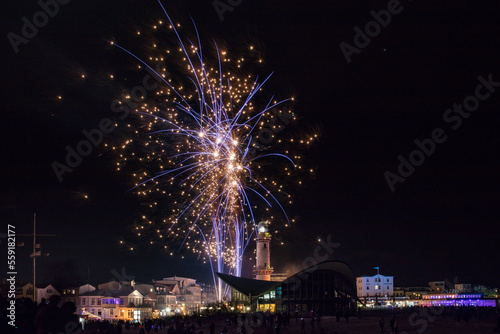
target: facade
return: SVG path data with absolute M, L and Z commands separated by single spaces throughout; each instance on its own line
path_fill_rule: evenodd
M 76 303 L 77 307 L 77 314 L 80 315 L 85 316 L 92 319 L 102 319 L 102 312 L 101 301 L 105 293 L 103 290 L 97 290 L 86 291 L 85 292 L 79 293 L 78 302 Z
M 51 284 L 50 284 L 43 288 L 37 288 L 37 292 L 36 295 L 37 299 L 37 303 L 40 304 L 42 300 L 43 299 L 48 300 L 50 296 L 55 295 L 59 295 L 60 297 L 60 292 L 55 289 Z
M 79 288 L 80 287 L 69 287 L 61 289 L 61 304 L 62 304 L 66 302 L 72 302 L 76 305 L 78 304 Z
M 422 299 L 422 296 L 431 292 L 430 287 L 395 287 L 393 296 L 396 297 L 403 297 L 409 299 Z
M 471 284 L 466 284 L 462 283 L 460 284 L 455 284 L 455 292 L 462 293 L 468 292 L 472 292 L 472 288 Z
M 356 278 L 356 285 L 357 295 L 359 298 L 374 297 L 390 297 L 394 296 L 394 291 L 393 280 L 394 276 L 387 276 L 378 274 L 373 276 L 362 276 Z
M 202 289 L 201 285 L 196 282 L 196 279 L 175 276 L 173 277 L 169 277 L 159 281 L 154 281 L 158 284 L 170 285 L 174 284 L 177 285 L 179 293 L 176 296 L 177 307 L 180 311 L 182 313 L 198 312 L 202 306 Z M 178 290 L 174 288 L 175 292 Z
M 254 272 L 256 280 L 260 280 L 271 281 L 271 275 L 274 271 L 271 266 L 270 259 L 270 247 L 271 235 L 268 229 L 268 222 L 261 221 L 258 225 L 258 231 L 256 243 L 256 266 Z
M 494 299 L 485 299 L 481 293 L 468 293 L 450 293 L 428 294 L 423 296 L 420 306 L 424 306 L 428 307 L 435 306 L 468 306 L 491 307 L 496 307 L 498 302 Z
M 452 283 L 446 279 L 445 280 L 439 281 L 434 281 L 428 282 L 431 292 L 438 293 L 453 292 L 455 287 L 453 283 Z
M 140 321 L 153 316 L 153 310 L 152 303 L 156 301 L 156 296 L 153 298 L 143 295 L 137 290 L 130 291 L 127 287 L 126 289 L 114 290 L 100 289 L 79 294 L 79 302 L 77 306 L 77 314 L 93 319 L 116 320 L 121 320 Z M 144 303 L 148 298 L 153 300 L 149 303 Z
M 433 281 L 428 283 L 431 290 L 431 292 L 438 293 L 446 292 L 445 283 L 444 281 Z
M 28 283 L 26 284 L 20 288 L 16 289 L 16 298 L 28 298 L 32 300 L 33 300 L 33 285 L 32 283 Z

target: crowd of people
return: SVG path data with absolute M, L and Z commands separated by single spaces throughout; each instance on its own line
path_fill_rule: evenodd
M 240 334 L 261 333 L 267 334 L 296 333 L 336 333 L 335 328 L 347 328 L 351 327 L 350 316 L 358 319 L 368 318 L 378 322 L 379 333 L 397 333 L 406 330 L 414 324 L 422 324 L 422 320 L 429 322 L 455 321 L 467 324 L 469 321 L 495 323 L 494 333 L 500 333 L 500 316 L 498 308 L 488 307 L 415 307 L 396 309 L 359 309 L 351 315 L 348 310 L 339 310 L 323 324 L 323 316 L 318 312 L 280 312 L 272 313 L 268 311 L 251 313 L 219 313 L 207 315 L 179 316 L 166 317 L 155 319 L 148 319 L 138 322 L 120 320 L 108 321 L 103 320 L 81 319 L 76 315 L 76 305 L 71 302 L 66 302 L 61 305 L 59 296 L 53 295 L 46 301 L 38 305 L 29 300 L 18 302 L 18 333 L 41 334 L 130 334 L 153 334 L 158 333 L 165 334 L 223 334 L 236 333 Z M 372 326 L 378 326 L 375 321 Z

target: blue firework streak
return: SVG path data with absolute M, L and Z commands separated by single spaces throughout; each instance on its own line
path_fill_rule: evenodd
M 220 301 L 228 290 L 215 275 L 215 271 L 241 276 L 243 255 L 254 234 L 256 221 L 253 208 L 258 204 L 269 208 L 276 206 L 288 222 L 286 212 L 271 190 L 283 191 L 266 177 L 260 178 L 254 174 L 262 159 L 277 157 L 289 163 L 289 169 L 295 168 L 295 164 L 287 155 L 279 153 L 263 154 L 256 150 L 255 135 L 264 125 L 263 119 L 270 110 L 278 108 L 284 101 L 273 101 L 272 97 L 262 108 L 257 109 L 253 102 L 255 96 L 261 89 L 270 76 L 259 83 L 258 77 L 250 81 L 250 76 L 238 77 L 225 69 L 226 53 L 215 47 L 217 53 L 215 69 L 205 63 L 199 36 L 196 29 L 197 43 L 183 40 L 161 2 L 159 2 L 177 39 L 179 51 L 183 56 L 189 73 L 188 77 L 195 94 L 186 94 L 184 86 L 176 86 L 171 80 L 166 78 L 165 72 L 156 70 L 144 60 L 116 43 L 112 44 L 129 54 L 161 78 L 166 86 L 159 95 L 168 98 L 155 105 L 144 102 L 136 111 L 139 117 L 148 121 L 149 139 L 145 146 L 161 148 L 148 154 L 148 158 L 161 161 L 160 166 L 153 176 L 146 173 L 138 174 L 135 188 L 140 194 L 147 195 L 152 191 L 140 190 L 149 186 L 165 192 L 160 180 L 168 180 L 171 186 L 180 190 L 182 196 L 189 198 L 185 204 L 174 202 L 173 219 L 165 223 L 169 224 L 167 233 L 183 240 L 180 244 L 204 253 L 208 258 Z M 123 147 L 131 144 L 133 140 L 128 140 Z

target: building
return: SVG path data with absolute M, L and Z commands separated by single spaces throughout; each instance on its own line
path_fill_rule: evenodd
M 238 305 L 238 309 L 244 309 L 248 311 L 280 311 L 298 312 L 303 316 L 309 316 L 311 311 L 318 312 L 323 315 L 331 315 L 348 310 L 354 311 L 356 307 L 356 279 L 350 267 L 342 261 L 326 261 L 301 271 L 281 282 L 248 279 L 219 273 L 217 275 L 227 284 L 231 287 L 231 300 Z
M 46 300 L 48 300 L 52 295 L 56 295 L 60 296 L 60 292 L 55 289 L 51 284 L 49 284 L 43 288 L 37 288 L 36 294 L 37 300 L 37 304 L 40 304 L 44 298 L 45 301 Z
M 359 298 L 374 297 L 394 297 L 394 291 L 393 280 L 394 276 L 387 276 L 378 274 L 373 276 L 361 276 L 356 278 L 356 283 L 357 295 Z
M 404 297 L 408 299 L 422 299 L 422 296 L 431 292 L 430 287 L 394 287 L 394 292 L 393 296 L 396 297 Z
M 173 291 L 179 291 L 176 295 L 177 308 L 180 309 L 181 313 L 185 313 L 198 312 L 202 306 L 202 289 L 201 285 L 196 282 L 196 279 L 175 276 L 162 279 L 164 280 L 155 281 L 155 284 L 161 284 L 166 286 L 175 284 L 178 288 L 178 290 L 175 287 Z
M 472 292 L 472 288 L 471 284 L 466 284 L 462 283 L 460 284 L 455 284 L 454 287 L 455 292 L 459 293 Z
M 61 304 L 63 304 L 66 302 L 71 302 L 75 304 L 76 305 L 78 304 L 79 288 L 80 287 L 67 287 L 60 289 L 61 291 Z
M 441 293 L 453 291 L 454 287 L 454 284 L 453 284 L 449 281 L 447 279 L 440 281 L 434 281 L 428 282 L 431 292 L 437 293 Z
M 153 309 L 152 305 L 156 300 L 156 296 L 145 296 L 137 290 L 131 290 L 127 288 L 118 290 L 100 289 L 79 294 L 79 302 L 77 306 L 77 314 L 95 319 L 114 320 L 120 320 L 140 321 L 153 317 Z M 149 299 L 153 300 L 145 303 Z
M 494 299 L 485 299 L 481 293 L 442 293 L 432 294 L 432 293 L 423 296 L 421 301 L 419 305 L 428 307 L 435 306 L 468 306 L 491 307 L 496 307 L 498 302 Z
M 263 221 L 258 224 L 258 231 L 256 243 L 256 266 L 254 272 L 256 280 L 260 280 L 271 281 L 271 275 L 274 271 L 271 266 L 270 257 L 270 247 L 271 235 L 268 229 L 268 222 Z

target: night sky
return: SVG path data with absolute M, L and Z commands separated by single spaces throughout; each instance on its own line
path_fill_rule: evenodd
M 428 281 L 458 278 L 458 282 L 500 286 L 500 197 L 499 188 L 500 114 L 500 5 L 498 1 L 402 1 L 390 21 L 347 61 L 339 45 L 343 42 L 355 47 L 355 26 L 363 30 L 374 18 L 370 11 L 379 12 L 395 1 L 244 1 L 223 14 L 222 22 L 211 1 L 178 1 L 163 1 L 171 17 L 184 25 L 181 32 L 192 33 L 190 17 L 195 21 L 204 44 L 216 41 L 237 52 L 238 48 L 253 43 L 264 58 L 261 77 L 274 72 L 265 89 L 284 99 L 293 94 L 297 102 L 293 105 L 301 120 L 292 126 L 320 129 L 321 139 L 303 154 L 315 171 L 294 194 L 295 204 L 285 210 L 299 222 L 274 239 L 284 241 L 287 247 L 272 246 L 272 264 L 278 272 L 312 255 L 320 237 L 340 243 L 331 258 L 347 261 L 357 275 L 375 275 L 374 265 L 384 274 L 395 276 L 395 286 L 426 286 Z M 114 277 L 111 271 L 123 269 L 141 282 L 176 275 L 191 276 L 209 282 L 209 268 L 190 258 L 169 257 L 160 246 L 151 246 L 129 235 L 134 217 L 141 211 L 141 199 L 129 191 L 130 179 L 114 169 L 115 159 L 102 144 L 97 147 L 60 183 L 51 166 L 52 162 L 65 160 L 67 145 L 74 147 L 83 139 L 82 130 L 96 128 L 103 117 L 114 117 L 109 106 L 122 89 L 133 88 L 134 61 L 116 48 L 111 48 L 105 40 L 126 41 L 127 46 L 140 48 L 140 43 L 129 42 L 137 29 L 163 16 L 157 1 L 72 1 L 60 6 L 58 13 L 15 53 L 7 36 L 10 31 L 20 35 L 24 16 L 30 20 L 40 8 L 36 2 L 5 4 L 1 26 L 2 43 L 1 120 L 2 151 L 1 196 L 2 225 L 14 224 L 18 233 L 32 233 L 33 212 L 37 213 L 38 232 L 57 235 L 41 239 L 43 253 L 51 254 L 38 260 L 40 281 L 69 280 L 96 284 Z M 407 160 L 418 147 L 414 140 L 426 141 L 439 128 L 446 137 L 422 163 L 392 191 L 383 173 L 398 173 L 399 155 Z M 475 95 L 480 76 L 494 83 L 479 90 L 481 94 L 490 93 L 469 116 L 447 110 Z M 17 237 L 27 246 L 18 248 L 19 279 L 31 279 L 30 238 Z M 121 140 L 120 126 L 104 138 L 109 144 Z M 118 244 L 127 238 L 137 246 L 132 253 Z M 251 263 L 246 263 L 244 274 L 249 276 Z M 112 81 L 104 79 L 109 72 L 117 77 Z

